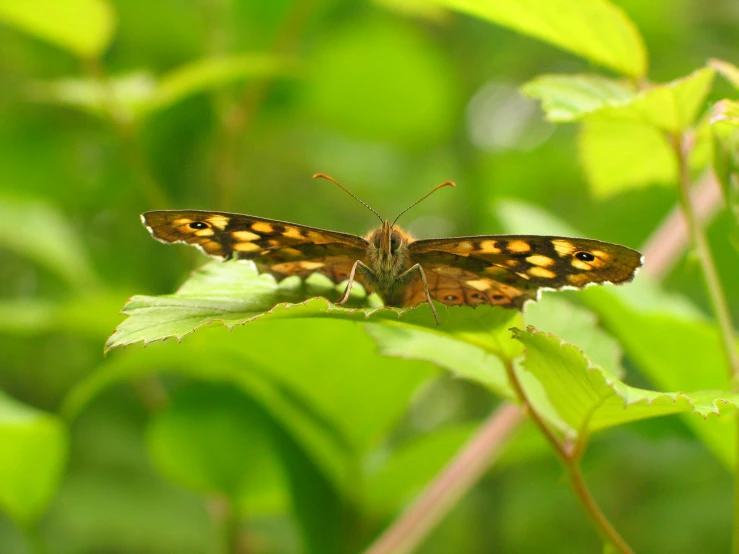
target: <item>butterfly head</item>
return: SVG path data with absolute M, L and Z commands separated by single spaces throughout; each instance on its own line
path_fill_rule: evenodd
M 366 240 L 369 242 L 368 255 L 371 267 L 380 274 L 397 275 L 407 269 L 409 259 L 408 244 L 411 239 L 409 234 L 389 221 L 384 219 L 382 226 L 369 233 Z

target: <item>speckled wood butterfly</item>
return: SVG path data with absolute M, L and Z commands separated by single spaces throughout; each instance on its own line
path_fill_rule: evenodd
M 352 283 L 357 280 L 369 291 L 376 292 L 387 306 L 406 307 L 428 302 L 439 321 L 432 299 L 448 305 L 471 305 L 488 304 L 520 309 L 527 300 L 536 300 L 541 289 L 581 288 L 594 283 L 622 283 L 631 281 L 643 261 L 640 253 L 624 246 L 590 239 L 529 235 L 490 235 L 416 240 L 393 222 L 386 220 L 329 176 L 318 174 L 314 176 L 331 180 L 377 215 L 383 223 L 364 237 L 275 220 L 233 213 L 195 210 L 150 211 L 142 214 L 142 221 L 154 238 L 166 243 L 182 242 L 196 246 L 206 254 L 223 260 L 233 258 L 253 260 L 260 271 L 270 273 L 278 279 L 293 275 L 304 278 L 317 271 L 337 283 L 348 281 L 345 292 L 338 305 L 348 301 Z M 442 186 L 454 186 L 453 182 L 444 182 L 400 214 L 401 215 Z

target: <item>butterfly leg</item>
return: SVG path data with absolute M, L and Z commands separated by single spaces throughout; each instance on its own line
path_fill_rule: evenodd
M 436 309 L 433 303 L 424 270 L 420 264 L 417 263 L 411 267 L 400 275 L 398 276 L 398 280 L 401 281 L 407 279 L 414 270 L 417 270 L 420 274 L 421 279 L 424 287 L 424 291 L 426 296 L 427 301 L 431 308 L 435 319 L 438 326 L 440 322 Z
M 358 268 L 365 272 L 374 277 L 374 273 L 370 267 L 369 267 L 360 260 L 357 260 L 353 265 L 348 278 L 348 281 L 345 292 L 343 296 L 335 305 L 342 305 L 348 301 L 355 278 L 355 275 Z

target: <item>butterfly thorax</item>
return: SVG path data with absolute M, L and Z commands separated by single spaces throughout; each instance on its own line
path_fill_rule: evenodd
M 385 220 L 382 226 L 370 232 L 366 238 L 369 244 L 367 251 L 368 264 L 375 275 L 362 275 L 370 289 L 378 293 L 388 305 L 393 305 L 396 296 L 400 294 L 407 283 L 397 278 L 411 266 L 408 244 L 413 239 L 407 232 Z

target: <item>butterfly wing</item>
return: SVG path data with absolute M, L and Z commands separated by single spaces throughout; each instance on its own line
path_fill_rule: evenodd
M 471 305 L 488 304 L 520 309 L 526 300 L 535 299 L 537 288 L 528 281 L 502 269 L 491 268 L 486 276 L 439 261 L 422 263 L 431 298 L 448 305 Z M 426 301 L 426 293 L 421 279 L 417 276 L 404 290 L 403 306 L 413 306 Z
M 183 243 L 195 246 L 208 255 L 223 260 L 233 258 L 253 260 L 261 271 L 270 272 L 279 279 L 291 275 L 307 276 L 316 272 L 322 273 L 337 283 L 347 278 L 355 260 L 365 260 L 368 243 L 363 237 L 275 220 L 231 213 L 194 210 L 164 210 L 145 212 L 140 218 L 154 238 L 165 243 Z
M 439 268 L 450 267 L 462 270 L 456 285 L 463 293 L 448 294 L 449 303 L 469 303 L 470 288 L 482 289 L 484 302 L 519 307 L 526 299 L 535 298 L 537 289 L 581 288 L 590 284 L 607 282 L 620 283 L 631 281 L 643 259 L 639 252 L 623 246 L 595 240 L 552 236 L 508 235 L 494 235 L 421 240 L 411 242 L 408 247 L 412 260 L 421 264 L 427 274 L 439 273 L 448 275 L 449 271 Z M 464 302 L 452 301 L 464 293 Z M 496 302 L 496 295 L 505 297 Z M 435 298 L 444 302 L 438 293 Z M 474 297 L 479 303 L 480 297 Z

